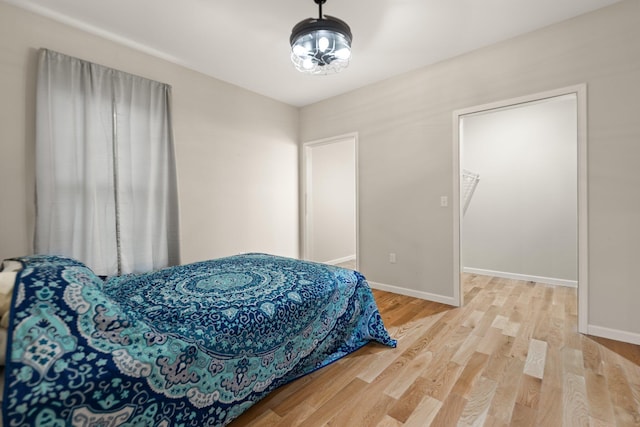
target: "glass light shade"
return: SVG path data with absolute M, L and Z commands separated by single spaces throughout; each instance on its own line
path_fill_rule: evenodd
M 290 38 L 291 48 L 291 60 L 299 71 L 309 74 L 326 74 L 339 72 L 348 66 L 351 56 L 351 33 L 347 24 L 336 18 L 327 16 L 321 19 L 315 19 L 311 18 L 300 22 L 294 27 Z

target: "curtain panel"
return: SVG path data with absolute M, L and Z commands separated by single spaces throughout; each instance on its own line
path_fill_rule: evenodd
M 150 271 L 179 263 L 178 206 L 174 148 L 171 124 L 171 86 L 51 51 L 43 48 L 39 53 L 36 113 L 36 220 L 35 249 L 37 253 L 64 255 L 81 260 L 101 276 Z

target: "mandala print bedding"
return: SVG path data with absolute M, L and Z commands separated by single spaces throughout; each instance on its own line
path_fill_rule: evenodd
M 11 323 L 12 337 L 8 346 L 3 416 L 5 426 L 123 425 L 140 426 L 224 426 L 274 389 L 343 357 L 372 341 L 393 347 L 397 344 L 385 330 L 369 286 L 359 273 L 335 267 L 261 254 L 249 254 L 170 268 L 147 274 L 122 276 L 103 281 L 80 262 L 62 257 L 38 256 L 19 258 L 24 265 L 15 285 Z

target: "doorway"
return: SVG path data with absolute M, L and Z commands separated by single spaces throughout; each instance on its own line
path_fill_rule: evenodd
M 304 143 L 302 154 L 303 197 L 302 234 L 303 259 L 336 265 L 338 264 L 357 269 L 358 240 L 357 165 L 357 134 L 350 134 L 326 139 Z
M 459 305 L 463 305 L 463 297 L 461 275 L 465 266 L 462 262 L 464 251 L 462 236 L 463 232 L 465 209 L 473 209 L 473 192 L 469 200 L 469 186 L 464 184 L 469 180 L 468 174 L 482 181 L 482 176 L 465 169 L 464 121 L 485 114 L 490 115 L 503 110 L 507 111 L 525 106 L 540 104 L 560 99 L 574 99 L 577 120 L 573 135 L 577 142 L 573 149 L 577 165 L 574 163 L 573 191 L 577 191 L 577 217 L 577 225 L 574 218 L 574 240 L 577 233 L 577 266 L 575 259 L 566 261 L 578 271 L 575 282 L 578 287 L 578 332 L 586 332 L 587 326 L 588 303 L 587 258 L 587 243 L 586 138 L 586 85 L 580 85 L 474 107 L 454 112 L 454 210 L 454 300 L 458 301 Z M 517 195 L 518 199 L 526 198 L 527 193 Z M 556 271 L 565 265 L 556 264 Z M 480 257 L 472 257 L 467 253 L 468 258 L 480 259 Z M 486 212 L 492 212 L 489 207 Z M 478 210 L 483 207 L 478 205 Z

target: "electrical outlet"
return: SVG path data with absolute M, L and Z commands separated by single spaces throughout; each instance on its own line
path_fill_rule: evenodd
M 396 263 L 396 253 L 389 253 L 389 262 L 392 263 Z
M 448 197 L 446 196 L 441 196 L 440 201 L 440 206 L 443 207 L 447 207 L 448 205 Z

